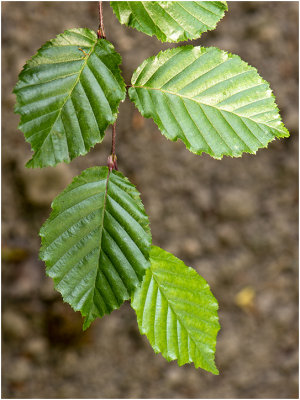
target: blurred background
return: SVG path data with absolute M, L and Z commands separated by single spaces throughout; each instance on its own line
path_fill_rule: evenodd
M 119 168 L 138 188 L 150 219 L 154 243 L 173 253 L 198 271 L 208 282 L 220 305 L 220 329 L 215 359 L 221 375 L 216 376 L 188 365 L 179 368 L 176 362 L 167 363 L 160 355 L 155 355 L 145 336 L 140 336 L 135 315 L 128 302 L 108 316 L 96 321 L 88 331 L 82 332 L 82 318 L 69 307 L 53 289 L 51 280 L 46 278 L 44 265 L 38 258 L 40 226 L 49 215 L 51 200 L 84 169 L 96 165 L 105 165 L 110 151 L 111 133 L 87 155 L 55 168 L 28 170 L 24 165 L 31 156 L 30 148 L 17 128 L 19 117 L 13 113 L 15 97 L 11 92 L 21 68 L 43 43 L 69 28 L 86 27 L 97 30 L 98 24 L 97 2 L 52 2 L 2 2 L 2 321 L 2 398 L 298 398 L 298 275 L 297 271 L 298 185 L 298 2 L 229 2 L 229 11 L 214 31 L 206 33 L 193 44 L 217 47 L 238 54 L 258 71 L 271 84 L 285 124 L 291 133 L 290 139 L 272 141 L 268 148 L 237 159 L 215 160 L 206 155 L 197 156 L 187 151 L 181 142 L 172 143 L 162 136 L 152 120 L 144 120 L 128 99 L 121 105 L 117 128 L 117 149 Z M 107 37 L 123 57 L 122 69 L 127 84 L 135 68 L 146 58 L 174 45 L 162 44 L 157 40 L 119 24 L 107 2 L 104 3 L 104 20 Z

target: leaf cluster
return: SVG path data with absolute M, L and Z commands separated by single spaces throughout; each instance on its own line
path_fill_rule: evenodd
M 94 167 L 84 171 L 53 201 L 51 215 L 40 230 L 42 245 L 39 257 L 46 262 L 46 273 L 54 279 L 55 287 L 69 304 L 85 318 L 83 328 L 87 329 L 94 320 L 119 308 L 124 301 L 130 299 L 142 334 L 146 334 L 155 352 L 160 352 L 168 360 L 178 360 L 179 366 L 192 361 L 195 366 L 217 374 L 214 358 L 216 339 L 219 328 L 217 311 L 218 305 L 205 280 L 176 257 L 152 244 L 148 218 L 136 187 L 116 169 L 114 152 L 107 167 Z M 254 153 L 274 139 L 289 136 L 282 122 L 269 84 L 260 77 L 256 70 L 236 56 L 214 47 L 209 48 L 186 45 L 166 50 L 145 60 L 133 74 L 128 92 L 129 97 L 144 117 L 153 119 L 162 134 L 172 141 L 181 140 L 189 150 L 196 154 L 207 153 L 218 160 L 224 156 L 239 157 L 245 152 Z M 68 30 L 43 45 L 24 67 L 14 90 L 17 100 L 15 111 L 21 115 L 19 128 L 35 152 L 26 166 L 31 168 L 53 166 L 61 162 L 69 162 L 77 156 L 86 154 L 95 144 L 103 140 L 106 128 L 116 122 L 119 104 L 126 99 L 126 86 L 120 70 L 121 58 L 110 42 L 88 29 L 77 28 Z M 176 42 L 199 38 L 202 33 L 215 28 L 227 9 L 225 1 L 148 1 L 113 1 L 110 6 L 121 23 L 165 42 Z

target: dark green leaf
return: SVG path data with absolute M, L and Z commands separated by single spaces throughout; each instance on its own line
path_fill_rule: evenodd
M 50 216 L 41 229 L 40 234 L 42 241 L 40 256 L 45 262 L 47 267 L 47 274 L 54 279 L 56 289 L 62 294 L 64 301 L 68 302 L 74 310 L 79 311 L 85 316 L 84 328 L 85 330 L 96 317 L 101 317 L 119 307 L 124 301 L 129 298 L 140 284 L 149 265 L 149 254 L 151 242 L 149 223 L 137 190 L 121 173 L 115 171 L 109 172 L 107 167 L 93 167 L 82 172 L 54 201 L 52 205 L 53 210 Z
M 161 52 L 156 56 L 147 59 L 137 68 L 132 78 L 132 86 L 129 90 L 129 95 L 145 118 L 153 118 L 163 134 L 173 141 L 181 139 L 189 150 L 197 154 L 205 152 L 216 158 L 220 158 L 224 155 L 239 157 L 243 152 L 254 153 L 260 148 L 266 147 L 272 139 L 290 136 L 283 124 L 271 90 L 268 83 L 259 76 L 256 70 L 238 57 L 213 47 L 209 48 L 188 46 L 183 46 Z
M 115 14 L 121 23 L 138 30 L 150 36 L 154 35 L 163 42 L 177 42 L 199 38 L 203 32 L 214 29 L 219 21 L 224 15 L 227 9 L 227 5 L 225 1 L 132 1 L 112 1 L 111 5 Z
M 183 262 L 171 254 L 153 245 L 150 255 L 151 266 L 147 271 L 140 289 L 135 292 L 132 302 L 132 306 L 136 311 L 140 331 L 147 336 L 156 354 L 160 352 L 168 361 L 177 359 L 180 366 L 187 363 L 193 362 L 196 368 L 200 367 L 215 374 L 219 374 L 214 362 L 214 357 L 217 334 L 220 328 L 217 315 L 218 303 L 212 294 L 206 281 L 191 268 L 187 267 Z
M 103 140 L 105 128 L 116 120 L 119 102 L 125 98 L 125 85 L 118 66 L 121 62 L 121 56 L 116 53 L 112 44 L 103 39 L 97 39 L 96 33 L 88 29 L 71 29 L 61 34 L 41 47 L 36 54 L 27 62 L 19 76 L 19 80 L 14 90 L 17 97 L 17 103 L 15 111 L 21 115 L 20 128 L 35 152 L 32 159 L 27 163 L 27 167 L 36 167 L 53 166 L 63 161 L 68 163 L 77 156 L 86 154 L 92 146 Z

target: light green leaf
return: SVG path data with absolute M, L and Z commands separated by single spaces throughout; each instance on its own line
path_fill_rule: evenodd
M 61 34 L 41 47 L 36 54 L 27 62 L 19 76 L 19 80 L 14 89 L 17 97 L 15 112 L 21 115 L 19 128 L 23 133 L 35 152 L 32 159 L 27 163 L 27 167 L 38 167 L 53 166 L 61 162 L 69 162 L 77 156 L 86 154 L 91 147 L 103 140 L 105 128 L 116 120 L 119 102 L 125 99 L 126 92 L 125 85 L 118 66 L 121 62 L 121 56 L 116 53 L 112 44 L 103 39 L 98 39 L 96 33 L 88 29 L 71 29 Z
M 242 152 L 254 153 L 260 148 L 265 147 L 275 138 L 288 137 L 289 133 L 283 124 L 271 90 L 268 83 L 259 76 L 256 70 L 238 57 L 213 47 L 208 48 L 188 46 L 183 46 L 161 52 L 156 56 L 147 59 L 135 71 L 132 78 L 132 86 L 129 90 L 129 95 L 144 117 L 153 119 L 161 131 L 168 139 L 175 141 L 180 138 L 190 151 L 197 154 L 205 152 L 216 158 L 221 158 L 225 155 L 236 157 L 241 156 Z
M 149 255 L 151 243 L 151 234 L 149 228 L 149 222 L 137 190 L 121 173 L 115 171 L 109 172 L 108 167 L 94 167 L 86 170 L 76 177 L 73 181 L 54 201 L 52 205 L 53 210 L 49 218 L 40 230 L 42 241 L 40 258 L 46 262 L 48 276 L 53 278 L 56 289 L 62 294 L 64 301 L 68 302 L 75 311 L 80 311 L 85 318 L 84 329 L 86 329 L 94 319 L 109 313 L 120 306 L 124 300 L 129 299 L 135 290 L 140 285 L 146 270 L 149 266 Z
M 217 334 L 220 328 L 217 315 L 218 303 L 212 294 L 206 281 L 191 268 L 187 267 L 183 262 L 171 254 L 157 247 L 152 246 L 150 257 L 151 266 L 147 271 L 141 287 L 133 294 L 132 306 L 136 311 L 140 332 L 146 335 L 156 353 L 160 352 L 168 361 L 177 359 L 180 366 L 187 363 L 193 362 L 196 368 L 200 367 L 215 374 L 219 374 L 214 362 L 214 357 Z
M 215 28 L 219 20 L 223 17 L 228 5 L 225 1 L 144 1 L 111 1 L 111 5 L 115 14 L 121 23 L 138 30 L 150 36 L 154 35 L 163 42 L 177 42 L 199 38 L 202 33 Z

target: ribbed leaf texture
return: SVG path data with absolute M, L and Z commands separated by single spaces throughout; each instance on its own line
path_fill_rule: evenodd
M 121 23 L 138 30 L 150 36 L 154 35 L 163 42 L 177 42 L 199 38 L 203 32 L 214 29 L 219 21 L 224 15 L 227 9 L 227 5 L 225 1 L 134 1 L 111 1 L 111 5 L 115 14 Z
M 126 92 L 125 85 L 120 73 L 121 56 L 116 53 L 112 44 L 103 39 L 98 39 L 96 33 L 88 29 L 71 29 L 61 34 L 41 47 L 36 54 L 27 62 L 19 76 L 19 80 L 14 89 L 17 97 L 15 112 L 21 115 L 19 128 L 23 133 L 35 152 L 32 159 L 27 163 L 27 167 L 38 167 L 53 166 L 61 162 L 69 162 L 75 157 L 86 154 L 92 146 L 103 140 L 105 128 L 116 120 L 119 102 L 125 99 Z
M 132 86 L 129 91 L 130 98 L 136 105 L 144 117 L 153 119 L 163 134 L 173 142 L 180 138 L 189 150 L 197 154 L 205 152 L 218 159 L 225 155 L 236 157 L 240 156 L 243 152 L 254 153 L 260 148 L 265 147 L 275 138 L 288 137 L 289 133 L 283 124 L 271 90 L 268 83 L 259 76 L 256 70 L 238 57 L 213 47 L 209 48 L 188 46 L 183 46 L 161 52 L 156 56 L 147 59 L 135 71 L 132 78 Z
M 68 302 L 74 310 L 79 311 L 85 316 L 84 329 L 86 329 L 94 319 L 109 313 L 120 306 L 124 300 L 129 299 L 137 287 L 141 285 L 146 270 L 149 266 L 149 255 L 151 243 L 151 237 L 148 218 L 145 213 L 138 191 L 121 173 L 115 171 L 109 172 L 107 167 L 93 167 L 82 172 L 54 201 L 52 205 L 53 210 L 49 218 L 40 230 L 42 241 L 40 258 L 46 262 L 48 276 L 53 278 L 56 289 L 62 294 L 64 301 Z
M 200 367 L 215 374 L 219 374 L 214 362 L 214 357 L 217 334 L 220 328 L 217 313 L 218 305 L 216 300 L 212 294 L 206 281 L 191 268 L 187 267 L 183 262 L 171 254 L 153 245 L 150 255 L 151 266 L 147 271 L 141 287 L 135 292 L 132 302 L 132 306 L 136 311 L 140 332 L 146 335 L 156 353 L 160 352 L 168 361 L 177 359 L 180 366 L 186 363 L 193 362 L 196 368 Z

